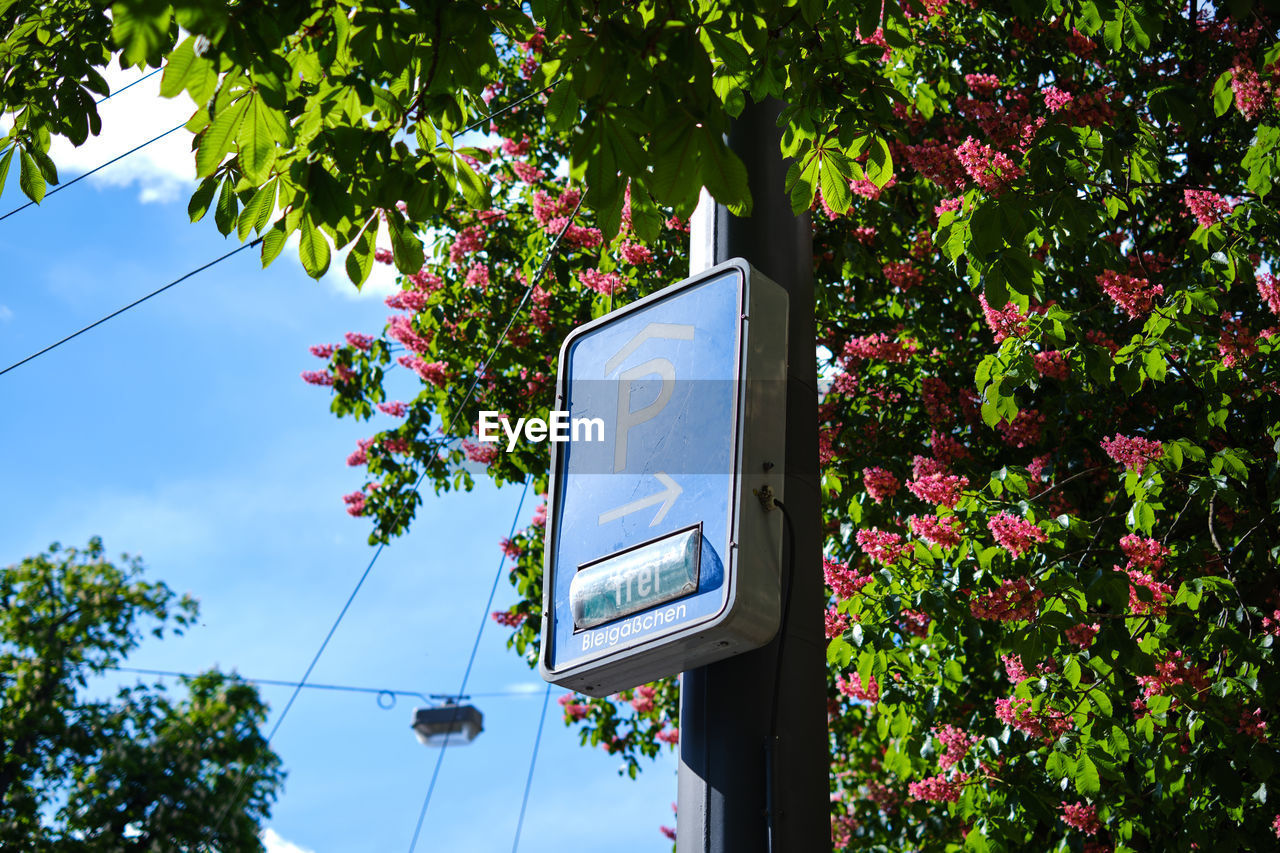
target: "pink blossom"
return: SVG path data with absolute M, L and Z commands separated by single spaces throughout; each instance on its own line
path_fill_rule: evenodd
M 1238 732 L 1255 738 L 1259 740 L 1266 740 L 1267 723 L 1263 718 L 1261 708 L 1255 708 L 1251 713 L 1243 710 L 1237 728 Z
M 533 184 L 544 180 L 547 176 L 545 171 L 527 162 L 517 160 L 510 163 L 512 169 L 516 176 L 522 183 Z
M 997 75 L 993 74 L 967 74 L 963 76 L 966 83 L 974 93 L 983 96 L 993 96 L 999 84 L 999 79 Z
M 1029 409 L 1025 409 L 1020 411 L 1012 422 L 1000 421 L 996 424 L 996 429 L 1001 435 L 1006 444 L 1016 448 L 1030 447 L 1040 443 L 1042 430 L 1046 418 L 1042 413 Z
M 374 255 L 376 262 L 389 265 L 394 264 L 394 255 L 390 250 L 384 249 L 376 249 Z
M 465 455 L 470 461 L 487 465 L 492 463 L 498 458 L 499 450 L 496 443 L 485 443 L 477 444 L 464 439 L 462 446 Z
M 898 261 L 885 264 L 882 268 L 882 273 L 891 284 L 900 291 L 905 292 L 923 281 L 923 273 L 909 261 Z
M 945 750 L 938 760 L 939 768 L 945 770 L 953 766 L 963 759 L 978 738 L 955 726 L 949 725 L 944 725 L 940 728 L 935 728 L 931 731 L 943 746 Z
M 892 340 L 884 332 L 851 339 L 844 347 L 842 353 L 845 358 L 852 359 L 881 360 L 896 363 L 904 363 L 917 349 L 916 344 L 905 344 Z
M 367 463 L 367 453 L 368 449 L 374 442 L 375 438 L 357 439 L 357 450 L 348 456 L 346 460 L 347 465 L 353 467 L 363 465 Z
M 962 526 L 959 520 L 952 517 L 942 518 L 935 516 L 921 516 L 913 515 L 908 518 L 909 525 L 913 533 L 931 544 L 947 549 L 959 545 Z
M 838 612 L 835 607 L 828 607 L 825 612 L 824 621 L 826 639 L 831 639 L 842 635 L 849 629 L 850 625 L 849 615 Z
M 604 273 L 597 269 L 584 269 L 579 272 L 579 280 L 585 286 L 602 294 L 609 295 L 617 292 L 625 286 L 623 279 L 615 272 Z
M 656 695 L 656 689 L 650 685 L 641 685 L 635 689 L 633 697 L 630 702 L 633 709 L 640 713 L 646 713 L 653 710 L 655 706 L 654 698 Z
M 934 211 L 936 216 L 940 218 L 944 213 L 955 213 L 960 211 L 963 201 L 963 197 L 956 197 L 954 198 L 945 199 L 935 206 Z
M 552 228 L 548 227 L 553 220 L 559 217 L 565 217 L 575 209 L 581 197 L 581 191 L 574 189 L 567 189 L 556 198 L 541 190 L 536 191 L 532 201 L 534 218 L 549 232 L 558 232 L 559 228 Z M 563 227 L 564 222 L 561 218 L 559 225 Z
M 483 224 L 475 224 L 462 229 L 458 232 L 450 249 L 449 256 L 452 264 L 459 264 L 469 256 L 484 249 L 487 236 L 487 232 Z
M 924 501 L 953 509 L 959 501 L 962 491 L 970 485 L 968 479 L 961 475 L 937 473 L 918 477 L 906 484 L 909 491 L 918 498 Z
M 1133 319 L 1153 311 L 1155 298 L 1163 293 L 1163 285 L 1151 285 L 1148 280 L 1108 270 L 1096 276 L 1096 281 L 1103 291 Z
M 346 505 L 346 512 L 353 517 L 362 515 L 364 511 L 366 503 L 366 497 L 363 491 L 358 491 L 343 496 L 343 500 Z
M 1050 113 L 1055 113 L 1064 108 L 1073 101 L 1073 96 L 1069 93 L 1062 90 L 1054 86 L 1048 86 L 1040 90 L 1046 106 Z
M 1100 445 L 1110 458 L 1125 465 L 1128 470 L 1142 471 L 1146 465 L 1161 458 L 1163 454 L 1163 446 L 1162 442 L 1136 437 L 1126 437 L 1117 433 L 1112 438 L 1103 440 Z
M 1028 699 L 996 699 L 996 715 L 1003 722 L 1031 737 L 1043 739 L 1047 741 L 1055 740 L 1073 727 L 1072 718 L 1062 712 L 1044 705 L 1038 713 L 1033 710 L 1032 701 Z
M 887 498 L 891 498 L 901 487 L 900 481 L 890 472 L 878 467 L 863 468 L 863 476 L 864 486 L 868 494 L 876 503 L 880 503 Z
M 907 634 L 923 638 L 927 636 L 929 627 L 933 618 L 921 611 L 915 610 L 901 610 L 894 621 L 900 633 Z
M 1262 79 L 1246 58 L 1238 61 L 1232 69 L 1232 88 L 1236 107 L 1247 120 L 1253 120 L 1266 109 L 1271 99 L 1271 84 Z
M 674 827 L 660 826 L 659 827 L 660 832 L 669 840 L 675 842 L 677 839 L 676 831 Z
M 446 363 L 442 361 L 428 362 L 416 355 L 400 356 L 397 360 L 401 365 L 414 371 L 427 383 L 438 387 L 445 385 L 449 377 Z
M 401 343 L 408 349 L 419 354 L 423 354 L 429 351 L 434 334 L 434 330 L 430 330 L 424 335 L 418 334 L 412 321 L 404 315 L 394 315 L 388 318 L 387 327 L 387 336 Z
M 510 628 L 516 628 L 523 624 L 526 619 L 526 614 L 520 613 L 513 611 L 495 611 L 491 613 L 491 618 L 498 624 Z
M 969 176 L 984 190 L 993 195 L 998 195 L 1022 174 L 1022 170 L 1005 154 L 994 150 L 991 146 L 978 143 L 972 136 L 954 150 L 961 165 Z
M 1001 658 L 1008 678 L 1012 683 L 1017 684 L 1027 678 L 1027 672 L 1021 661 L 1017 656 L 1009 655 L 1002 655 Z
M 1273 314 L 1280 316 L 1280 281 L 1275 276 L 1265 273 L 1258 273 L 1256 284 L 1259 294 L 1262 299 Z
M 1158 581 L 1150 574 L 1129 568 L 1126 572 L 1130 580 L 1129 597 L 1129 612 L 1139 615 L 1150 614 L 1163 617 L 1167 609 L 1167 602 L 1172 600 L 1175 590 L 1169 585 Z M 1137 594 L 1140 587 L 1149 593 L 1150 601 L 1145 600 Z
M 571 693 L 566 693 L 557 700 L 563 709 L 566 722 L 576 722 L 581 720 L 586 717 L 589 711 L 589 706 L 583 703 L 576 702 L 576 695 Z
M 408 410 L 407 405 L 400 401 L 390 401 L 392 402 L 381 403 L 377 404 L 377 408 L 384 413 L 394 417 L 406 417 Z
M 1034 368 L 1039 375 L 1067 382 L 1069 378 L 1069 365 L 1065 354 L 1060 351 L 1040 351 L 1033 356 Z
M 1096 622 L 1091 624 L 1079 624 L 1066 629 L 1065 633 L 1066 639 L 1070 642 L 1083 648 L 1089 646 L 1100 629 L 1100 625 Z
M 1180 650 L 1171 650 L 1155 666 L 1155 674 L 1150 676 L 1138 676 L 1136 680 L 1144 689 L 1144 697 L 1149 697 L 1166 694 L 1173 687 L 1187 687 L 1197 694 L 1209 690 L 1209 683 L 1205 671 L 1186 658 Z
M 908 792 L 913 799 L 924 801 L 941 802 L 957 802 L 965 784 L 969 778 L 968 774 L 961 773 L 948 780 L 944 774 L 925 778 L 917 782 L 913 782 L 908 785 Z
M 389 307 L 399 310 L 404 310 L 416 313 L 421 311 L 426 307 L 429 298 L 427 294 L 415 291 L 405 290 L 387 297 L 384 303 Z
M 1272 823 L 1272 828 L 1276 834 L 1277 838 L 1280 838 L 1280 815 L 1277 815 Z
M 1043 599 L 1043 593 L 1031 587 L 1026 579 L 1019 578 L 1015 580 L 1003 580 L 999 588 L 973 597 L 970 602 L 971 613 L 976 618 L 1006 622 L 1030 620 L 1037 613 L 1039 601 Z
M 1211 191 L 1184 189 L 1184 203 L 1189 212 L 1194 216 L 1201 227 L 1209 228 L 1220 222 L 1232 212 L 1233 206 L 1221 196 Z
M 880 692 L 878 684 L 874 676 L 868 676 L 865 688 L 861 676 L 856 672 L 851 674 L 851 679 L 841 675 L 836 676 L 837 688 L 839 692 L 853 699 L 868 702 L 873 704 L 879 702 Z
M 1008 337 L 1021 337 L 1027 334 L 1030 330 L 1027 317 L 1015 303 L 1011 301 L 999 309 L 992 308 L 989 304 L 984 295 L 980 295 L 979 300 L 986 321 L 993 334 L 996 343 L 1000 343 Z
M 988 520 L 987 525 L 992 532 L 997 543 L 1008 551 L 1016 558 L 1032 548 L 1034 543 L 1046 542 L 1047 536 L 1037 525 L 1006 512 L 1002 512 Z
M 335 344 L 324 344 L 322 345 L 314 345 L 309 348 L 310 353 L 318 358 L 327 359 L 332 357 L 336 349 Z
M 865 553 L 874 560 L 886 564 L 894 563 L 908 548 L 902 544 L 902 537 L 898 534 L 873 528 L 860 528 L 855 535 L 856 541 Z
M 651 250 L 647 247 L 640 244 L 628 241 L 623 243 L 619 248 L 619 253 L 624 261 L 635 266 L 641 266 L 650 263 L 654 260 L 654 256 Z
M 523 554 L 523 549 L 520 544 L 508 538 L 505 537 L 500 540 L 500 549 L 505 556 L 514 559 L 519 557 Z
M 1063 803 L 1061 806 L 1063 822 L 1089 835 L 1095 834 L 1101 829 L 1101 825 L 1097 818 L 1095 806 L 1078 802 L 1074 804 Z
M 1129 568 L 1141 567 L 1159 569 L 1163 568 L 1164 558 L 1170 554 L 1170 549 L 1158 541 L 1148 537 L 1142 537 L 1135 534 L 1128 534 L 1120 539 L 1120 547 L 1127 558 Z
M 485 264 L 479 263 L 475 263 L 469 269 L 466 276 L 465 282 L 468 286 L 483 290 L 487 289 L 490 282 L 490 273 L 488 268 Z
M 328 370 L 324 371 L 302 371 L 301 378 L 309 384 L 321 386 L 332 386 L 334 383 L 334 376 Z
M 671 745 L 676 745 L 679 741 L 679 728 L 674 726 L 665 729 L 657 734 L 658 740 Z
M 896 176 L 891 176 L 883 186 L 879 186 L 874 182 L 869 179 L 861 179 L 850 182 L 850 188 L 853 193 L 863 198 L 873 201 L 877 200 L 885 190 L 889 189 L 896 185 Z
M 839 599 L 846 599 L 856 594 L 873 581 L 873 576 L 859 576 L 845 564 L 824 557 L 823 564 L 824 580 Z
M 1240 365 L 1258 352 L 1257 342 L 1258 338 L 1244 323 L 1234 319 L 1229 312 L 1223 312 L 1221 318 L 1223 325 L 1218 344 L 1218 349 L 1223 365 L 1227 367 L 1236 367 Z

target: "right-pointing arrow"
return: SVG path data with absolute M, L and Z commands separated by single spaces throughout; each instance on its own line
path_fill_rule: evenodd
M 675 480 L 663 472 L 656 472 L 655 476 L 664 487 L 663 491 L 633 501 L 615 509 L 602 513 L 599 517 L 598 524 L 602 525 L 621 518 L 632 513 L 660 503 L 663 505 L 648 526 L 653 527 L 661 522 L 681 494 L 683 490 Z

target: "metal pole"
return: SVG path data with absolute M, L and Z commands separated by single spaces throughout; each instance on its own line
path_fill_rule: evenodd
M 679 853 L 812 853 L 830 851 L 827 719 L 817 436 L 817 394 L 811 228 L 808 215 L 793 216 L 784 187 L 786 165 L 779 152 L 778 101 L 749 105 L 731 127 L 728 144 L 745 163 L 754 204 L 751 217 L 737 218 L 705 195 L 691 223 L 691 274 L 733 257 L 743 257 L 790 294 L 785 504 L 793 522 L 795 537 L 789 612 L 784 615 L 782 661 L 778 662 L 779 639 L 755 651 L 682 674 L 677 846 Z M 777 739 L 770 732 L 775 690 L 779 701 Z

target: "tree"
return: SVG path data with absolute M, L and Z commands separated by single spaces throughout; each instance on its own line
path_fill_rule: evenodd
M 1248 0 L 1202 7 L 1161 2 L 702 2 L 695 3 L 273 4 L 270 24 L 253 22 L 263 7 L 172 6 L 193 40 L 171 51 L 165 85 L 199 93 L 197 166 L 208 176 L 192 206 L 200 214 L 220 191 L 219 226 L 244 238 L 280 211 L 271 230 L 301 230 L 304 265 L 353 239 L 347 270 L 362 280 L 374 253 L 366 223 L 385 215 L 404 287 L 385 330 L 314 348 L 327 366 L 304 377 L 331 390 L 335 414 L 401 419 L 361 444 L 347 461 L 369 471 L 366 488 L 345 497 L 349 513 L 372 520 L 374 541 L 402 533 L 420 504 L 419 478 L 440 489 L 468 486 L 478 465 L 497 482 L 546 481 L 547 455 L 536 445 L 505 452 L 466 439 L 481 409 L 531 414 L 551 407 L 556 346 L 571 327 L 680 278 L 686 266 L 684 224 L 699 185 L 742 212 L 749 208 L 741 167 L 719 136 L 748 98 L 781 97 L 792 205 L 814 215 L 820 329 L 814 352 L 829 387 L 822 401 L 834 835 L 838 848 L 1132 850 L 1273 847 L 1280 820 L 1268 797 L 1278 756 L 1269 731 L 1279 689 L 1273 645 L 1280 630 L 1280 425 L 1274 184 L 1278 169 L 1277 23 Z M 674 740 L 676 685 L 665 681 L 604 701 L 565 696 L 565 715 L 588 739 L 631 762 Z M 537 656 L 542 527 L 539 522 L 507 544 L 518 601 L 499 616 L 526 657 Z M 177 41 L 168 6 L 117 4 L 113 32 L 131 62 L 158 61 Z M 451 134 L 492 110 L 500 144 L 459 148 Z M 412 402 L 387 401 L 383 380 L 398 366 L 418 374 L 423 388 Z M 410 231 L 433 242 L 423 265 Z
M 194 620 L 198 608 L 190 597 L 177 598 L 165 584 L 140 581 L 141 561 L 124 556 L 116 565 L 105 558 L 101 541 L 94 537 L 83 550 L 52 545 L 48 551 L 2 569 L 0 585 L 0 846 L 16 850 L 262 850 L 258 834 L 282 780 L 278 759 L 258 731 L 267 711 L 253 686 L 213 670 L 185 680 L 186 696 L 173 700 L 160 685 L 125 687 L 109 700 L 87 696 L 90 679 L 119 665 L 144 637 L 144 622 L 154 621 L 150 634 L 179 633 Z

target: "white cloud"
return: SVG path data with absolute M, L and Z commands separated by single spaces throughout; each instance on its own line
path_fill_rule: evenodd
M 157 74 L 123 92 L 118 91 L 144 75 L 135 69 L 122 70 L 113 65 L 103 72 L 115 96 L 97 106 L 102 122 L 101 133 L 77 148 L 63 137 L 56 137 L 49 153 L 58 167 L 62 180 L 82 174 L 187 121 L 195 110 L 194 104 L 185 93 L 175 98 L 162 98 L 159 94 L 161 75 Z M 141 203 L 165 203 L 187 198 L 195 184 L 194 158 L 191 149 L 192 134 L 183 127 L 88 178 L 89 182 L 98 187 L 125 187 L 137 185 Z
M 268 828 L 263 831 L 260 837 L 267 853 L 314 853 L 314 851 L 304 848 L 286 840 L 272 829 Z
M 534 695 L 545 691 L 545 685 L 532 682 L 517 682 L 508 685 L 503 689 L 506 692 Z

